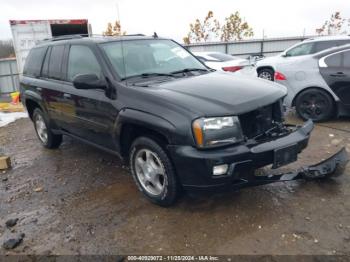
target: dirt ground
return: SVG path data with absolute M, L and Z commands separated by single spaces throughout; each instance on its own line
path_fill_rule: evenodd
M 197 197 L 185 195 L 173 208 L 162 208 L 148 202 L 137 189 L 126 167 L 113 156 L 66 137 L 60 149 L 52 151 L 42 148 L 34 132 L 32 124 L 29 119 L 21 119 L 0 129 L 0 151 L 12 157 L 13 168 L 5 172 L 0 172 L 0 244 L 14 236 L 25 233 L 24 242 L 10 252 L 0 247 L 0 254 L 187 254 L 350 254 L 350 164 L 343 176 L 322 181 L 300 181 L 274 184 L 246 189 L 236 192 Z M 287 169 L 317 162 L 335 152 L 344 144 L 350 150 L 350 119 L 343 119 L 317 125 L 312 135 L 309 147 L 303 152 L 298 163 L 287 167 Z M 5 227 L 5 222 L 12 218 L 19 218 L 17 224 L 11 230 Z M 289 121 L 298 121 L 292 116 Z

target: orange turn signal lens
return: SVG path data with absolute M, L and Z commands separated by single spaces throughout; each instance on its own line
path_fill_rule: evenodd
M 196 142 L 198 146 L 202 147 L 204 142 L 202 129 L 201 125 L 200 120 L 195 120 L 193 123 L 192 128 L 193 126 L 193 131 Z

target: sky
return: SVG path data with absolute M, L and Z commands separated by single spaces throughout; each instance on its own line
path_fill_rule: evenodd
M 221 21 L 235 11 L 239 11 L 241 15 L 250 25 L 255 33 L 254 38 L 261 38 L 264 31 L 265 37 L 280 37 L 310 35 L 315 35 L 315 29 L 321 26 L 326 19 L 335 11 L 340 11 L 343 17 L 350 18 L 350 0 L 344 0 L 259 0 L 141 0 L 98 0 L 92 1 L 74 0 L 0 0 L 0 39 L 11 39 L 11 33 L 8 20 L 45 19 L 88 19 L 94 34 L 101 34 L 106 28 L 107 23 L 117 19 L 121 21 L 122 27 L 128 34 L 139 33 L 150 35 L 156 32 L 160 36 L 172 38 L 180 42 L 189 30 L 189 24 L 197 18 L 203 19 L 209 10 L 213 11 L 216 18 Z

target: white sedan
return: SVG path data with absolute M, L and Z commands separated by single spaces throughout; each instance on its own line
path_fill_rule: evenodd
M 257 76 L 256 70 L 253 64 L 249 60 L 218 52 L 192 52 L 195 56 L 209 67 L 217 70 L 231 72 L 238 73 L 251 76 Z

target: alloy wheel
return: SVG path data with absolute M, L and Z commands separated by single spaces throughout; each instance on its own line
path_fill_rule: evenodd
M 46 124 L 43 118 L 40 114 L 38 114 L 35 119 L 35 123 L 36 131 L 41 141 L 45 144 L 47 143 L 48 139 L 48 134 Z
M 166 178 L 165 169 L 160 159 L 157 154 L 148 149 L 140 149 L 135 156 L 134 161 L 135 170 L 137 177 L 140 182 L 141 186 L 149 193 L 153 195 L 160 195 L 163 191 L 165 187 L 166 183 Z

